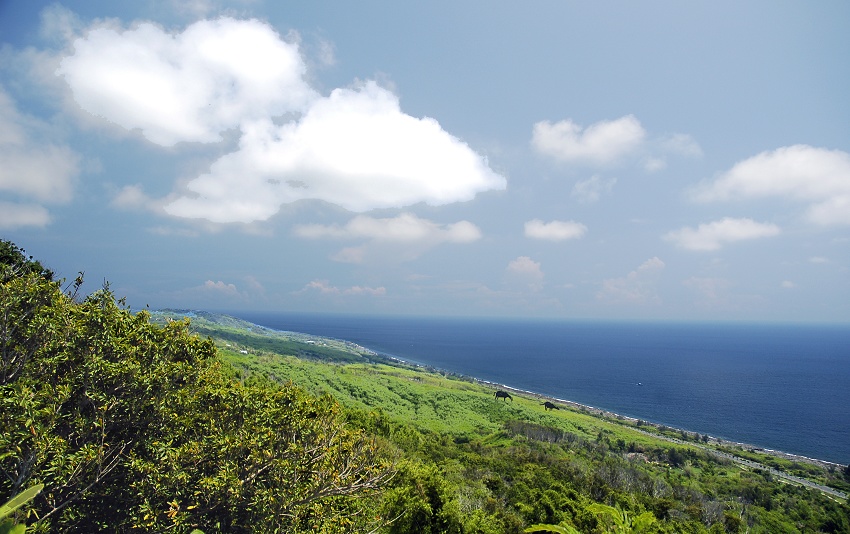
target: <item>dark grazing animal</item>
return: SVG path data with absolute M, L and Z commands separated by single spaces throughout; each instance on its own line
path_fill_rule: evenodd
M 542 404 L 544 407 L 545 411 L 552 410 L 557 410 L 560 408 L 548 400 Z
M 510 394 L 504 391 L 500 390 L 495 392 L 495 394 L 494 398 L 498 399 L 500 398 L 513 400 Z

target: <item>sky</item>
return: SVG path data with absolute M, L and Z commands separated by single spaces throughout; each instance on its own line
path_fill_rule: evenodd
M 198 0 L 78 1 L 0 0 L 0 237 L 13 241 L 68 281 L 84 271 L 86 293 L 106 284 L 133 309 L 188 308 L 209 310 L 574 319 L 850 323 L 850 4 L 844 1 L 594 2 L 555 1 L 305 2 Z

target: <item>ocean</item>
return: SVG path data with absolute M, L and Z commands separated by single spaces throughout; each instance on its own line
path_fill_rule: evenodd
M 850 462 L 850 326 L 739 324 L 645 323 L 359 316 L 347 315 L 237 312 L 233 315 L 268 328 L 306 333 L 351 341 L 384 355 L 618 413 L 622 415 L 716 437 L 846 465 Z

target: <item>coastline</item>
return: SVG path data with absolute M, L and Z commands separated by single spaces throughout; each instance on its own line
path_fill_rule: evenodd
M 738 456 L 730 452 L 713 448 L 707 445 L 712 442 L 720 447 L 764 454 L 791 461 L 811 464 L 827 470 L 844 468 L 842 464 L 781 451 L 711 436 L 706 443 L 679 439 L 668 436 L 660 432 L 662 428 L 689 435 L 700 435 L 695 432 L 663 424 L 643 420 L 643 426 L 649 426 L 660 431 L 657 433 L 647 431 L 637 425 L 639 419 L 577 402 L 550 396 L 496 382 L 484 380 L 408 360 L 362 347 L 370 354 L 395 363 L 428 371 L 458 377 L 498 390 L 505 390 L 520 396 L 524 396 L 563 405 L 611 421 L 628 422 L 636 425 L 632 429 L 656 438 L 683 445 L 697 447 L 710 454 L 737 463 L 743 468 L 760 469 L 789 482 L 822 492 L 830 496 L 843 500 L 849 498 L 845 492 L 798 477 L 749 459 Z
M 635 424 L 642 420 L 645 425 L 658 429 L 666 428 L 676 432 L 691 434 L 699 434 L 699 432 L 665 424 L 623 415 L 609 410 L 516 387 L 467 375 L 401 358 L 397 356 L 380 352 L 348 342 L 346 342 L 361 348 L 373 355 L 401 364 L 421 369 L 460 377 L 496 389 L 500 389 L 541 400 L 563 405 L 604 418 L 620 421 L 627 421 Z M 844 468 L 843 464 L 746 443 L 708 435 L 709 441 L 724 447 L 739 448 L 744 451 L 757 452 L 793 461 L 809 463 L 826 469 L 835 468 Z M 710 451 L 714 450 L 689 441 L 678 440 L 659 434 L 644 432 L 653 436 L 684 444 L 698 446 Z
M 656 430 L 667 429 L 677 433 L 696 435 L 700 432 L 662 423 L 623 415 L 606 409 L 500 383 L 483 379 L 431 365 L 400 357 L 390 353 L 375 350 L 345 339 L 302 332 L 275 329 L 230 315 L 192 310 L 160 310 L 161 312 L 174 313 L 192 318 L 203 318 L 217 322 L 213 317 L 228 318 L 226 322 L 235 327 L 234 322 L 241 323 L 250 330 L 259 330 L 291 337 L 308 342 L 326 340 L 340 343 L 364 356 L 393 364 L 407 366 L 457 377 L 492 388 L 505 390 L 544 401 L 548 401 L 611 420 L 630 423 L 639 431 L 674 442 L 700 447 L 708 451 L 722 454 L 722 452 L 689 440 L 685 441 L 658 433 L 647 432 L 636 425 L 641 420 L 645 426 L 656 428 Z M 709 441 L 723 447 L 739 449 L 743 452 L 756 452 L 796 462 L 802 462 L 815 465 L 825 469 L 844 468 L 843 464 L 761 446 L 708 435 Z

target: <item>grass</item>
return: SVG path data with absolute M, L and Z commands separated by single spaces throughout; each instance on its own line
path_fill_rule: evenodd
M 586 441 L 604 441 L 619 449 L 670 449 L 674 447 L 666 437 L 683 441 L 674 448 L 697 455 L 704 454 L 705 443 L 700 442 L 698 435 L 683 435 L 680 430 L 644 424 L 638 427 L 633 420 L 603 415 L 580 406 L 558 403 L 559 410 L 546 411 L 542 405 L 544 399 L 530 394 L 511 391 L 513 400 L 494 399 L 495 387 L 470 378 L 387 359 L 351 343 L 298 333 L 273 331 L 230 317 L 212 314 L 177 312 L 157 312 L 152 319 L 159 321 L 189 317 L 194 331 L 215 341 L 223 358 L 243 375 L 258 373 L 283 382 L 292 382 L 316 395 L 329 394 L 348 409 L 376 413 L 398 423 L 411 424 L 421 430 L 447 436 L 457 441 L 484 440 L 492 444 L 503 438 L 507 427 L 540 433 L 562 432 Z M 818 465 L 791 460 L 762 452 L 710 442 L 708 447 L 758 462 L 763 465 L 845 491 L 849 486 L 841 476 Z M 731 480 L 737 478 L 742 469 L 738 466 L 721 467 L 725 464 L 721 461 L 715 469 Z M 699 473 L 699 466 L 693 466 L 689 471 Z

